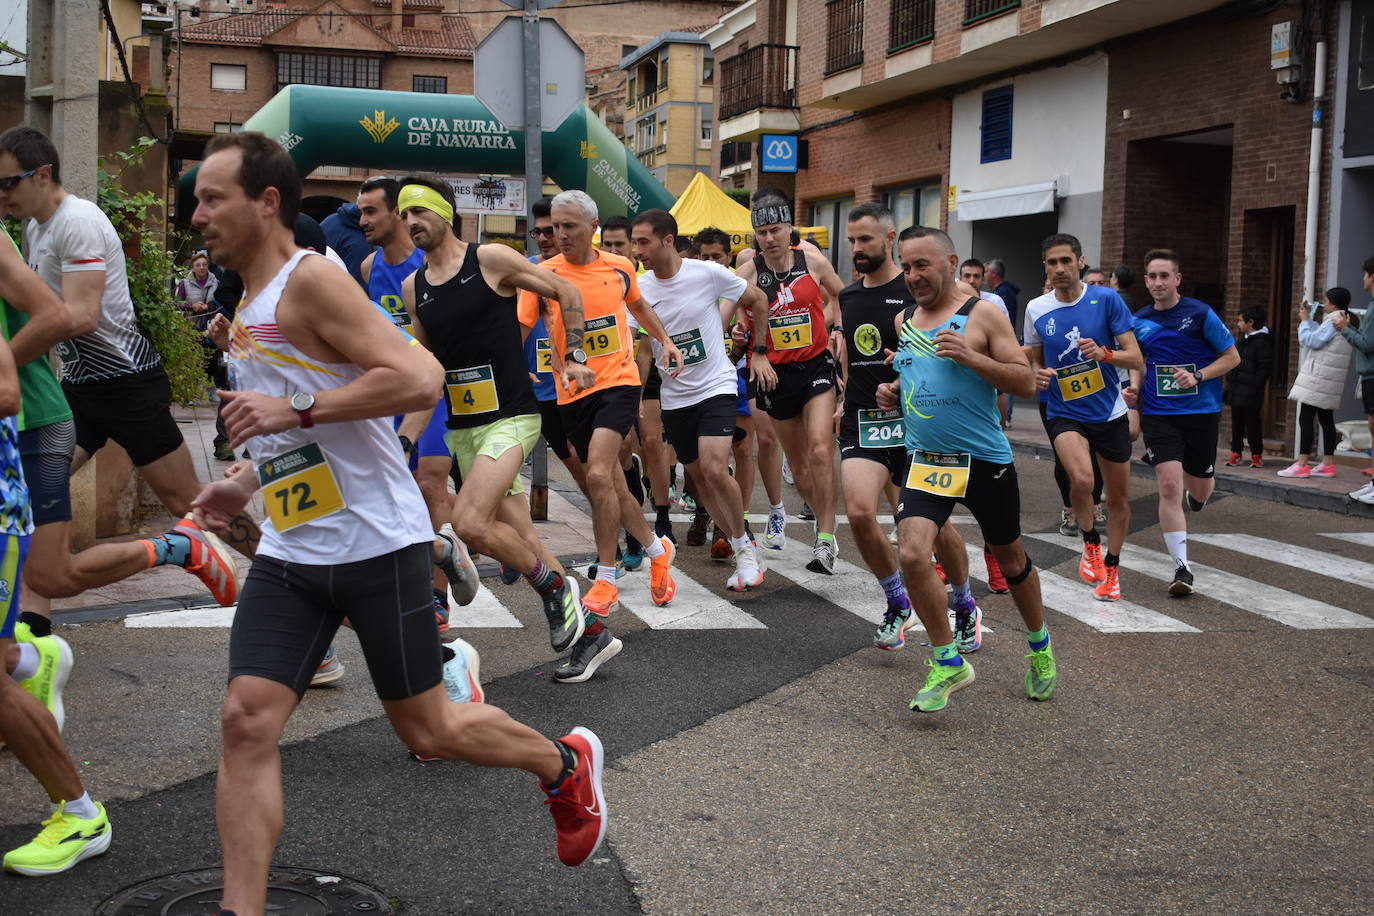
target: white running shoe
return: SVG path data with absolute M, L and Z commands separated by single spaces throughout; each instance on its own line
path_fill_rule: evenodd
M 1374 481 L 1366 483 L 1354 491 L 1348 493 L 1349 498 L 1358 501 L 1363 501 L 1367 497 L 1374 496 Z
M 784 549 L 786 542 L 785 526 L 786 520 L 785 510 L 774 510 L 770 509 L 764 537 L 764 545 L 767 549 L 780 551 Z
M 727 581 L 727 589 L 733 591 L 744 591 L 761 585 L 764 579 L 764 573 L 759 564 L 759 558 L 758 549 L 752 544 L 735 552 L 734 557 L 736 569 Z
M 791 467 L 785 455 L 782 464 L 782 477 L 785 483 L 789 485 L 795 485 L 794 476 Z
M 451 701 L 457 703 L 484 703 L 484 691 L 480 683 L 480 658 L 476 648 L 462 639 L 456 639 L 447 646 L 454 651 L 454 658 L 443 665 L 443 676 L 446 693 Z
M 474 600 L 480 587 L 479 574 L 464 543 L 456 534 L 451 524 L 445 523 L 435 537 L 442 545 L 444 551 L 437 564 L 449 582 L 454 599 L 459 606 L 466 606 Z

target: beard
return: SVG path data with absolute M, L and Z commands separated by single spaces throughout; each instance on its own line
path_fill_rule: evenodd
M 875 258 L 871 258 L 866 255 L 855 255 L 853 258 L 853 265 L 855 270 L 860 273 L 867 274 L 875 272 L 881 269 L 887 263 L 887 256 L 885 252 Z

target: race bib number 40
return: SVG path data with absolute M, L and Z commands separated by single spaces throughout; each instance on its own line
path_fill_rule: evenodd
M 1099 363 L 1093 360 L 1087 360 L 1057 369 L 1057 384 L 1062 400 L 1069 401 L 1084 397 L 1105 389 L 1105 384 Z
M 692 365 L 704 362 L 707 357 L 704 343 L 699 329 L 695 329 L 670 336 L 671 341 L 679 348 L 683 355 L 685 365 Z
M 622 346 L 616 316 L 610 315 L 599 318 L 586 320 L 583 348 L 589 358 L 609 355 L 620 351 Z
M 286 532 L 297 526 L 329 516 L 345 508 L 345 503 L 327 460 L 318 444 L 311 443 L 262 462 L 257 470 L 265 508 L 278 532 Z
M 1200 385 L 1185 389 L 1179 386 L 1174 373 L 1175 368 L 1186 370 L 1191 374 L 1195 374 L 1196 370 L 1195 364 L 1181 364 L 1176 367 L 1159 365 L 1155 367 L 1156 392 L 1160 397 L 1198 396 Z
M 789 315 L 782 315 L 769 318 L 769 331 L 773 349 L 778 350 L 789 350 L 809 347 L 812 343 L 811 330 L 811 316 L 807 313 Z
M 865 409 L 858 412 L 859 447 L 869 449 L 883 449 L 900 445 L 904 438 L 904 428 L 901 410 L 886 411 Z
M 445 373 L 445 387 L 450 413 L 457 415 L 471 415 L 495 411 L 500 407 L 492 367 L 487 365 L 457 370 L 450 370 Z
M 971 456 L 966 453 L 938 453 L 918 451 L 913 453 L 905 487 L 945 497 L 962 498 L 966 496 L 970 470 Z

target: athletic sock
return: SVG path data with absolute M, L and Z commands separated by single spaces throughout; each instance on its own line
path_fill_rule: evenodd
M 80 799 L 65 802 L 65 813 L 70 814 L 85 820 L 92 819 L 98 816 L 98 811 L 88 793 L 83 793 Z M 57 806 L 53 805 L 54 812 Z
M 567 777 L 575 771 L 578 759 L 575 751 L 560 741 L 553 740 L 555 747 L 559 750 L 562 760 L 563 768 L 555 782 L 547 785 L 551 789 L 557 789 Z
M 1163 537 L 1168 551 L 1177 566 L 1187 566 L 1187 531 L 1173 531 L 1171 532 L 1163 532 Z
M 883 588 L 889 606 L 905 609 L 910 609 L 910 603 L 900 571 L 898 571 L 884 578 L 879 578 L 879 583 Z
M 954 667 L 960 666 L 964 663 L 953 642 L 949 644 L 941 646 L 933 646 L 932 649 L 937 664 Z
M 666 504 L 655 506 L 656 516 L 655 529 L 662 536 L 662 532 L 670 529 L 671 522 L 670 517 L 670 506 Z
M 770 504 L 770 513 L 785 513 L 785 508 L 784 504 L 780 503 L 778 504 Z
M 973 603 L 974 600 L 970 582 L 967 580 L 961 584 L 955 584 L 951 583 L 951 588 L 953 600 L 956 605 L 961 605 L 966 608 Z
M 752 546 L 750 539 L 747 534 L 736 538 L 730 538 L 730 545 L 733 551 L 737 553 Z
M 1049 636 L 1047 626 L 1043 626 L 1039 631 L 1027 631 L 1027 637 L 1030 648 L 1035 651 L 1043 650 L 1049 643 Z
M 51 620 L 43 615 L 32 612 L 20 612 L 19 621 L 28 625 L 32 634 L 36 638 L 51 636 Z
M 1119 567 L 1119 555 L 1107 552 L 1104 557 L 1104 565 L 1107 567 Z
M 616 583 L 616 568 L 614 565 L 608 566 L 598 564 L 596 579 L 599 581 L 606 581 L 613 585 Z
M 665 549 L 660 538 L 655 538 L 651 543 L 643 545 L 645 555 L 651 559 L 657 558 L 665 553 Z
M 540 561 L 536 559 L 536 565 L 532 571 L 526 574 L 526 578 L 541 597 L 547 597 L 563 585 L 563 578 L 555 571 L 547 567 Z
M 166 565 L 185 566 L 190 556 L 191 542 L 189 536 L 174 532 L 164 534 L 141 540 L 149 550 L 150 558 L 149 568 Z
M 642 506 L 644 501 L 644 491 L 642 481 L 632 462 L 630 469 L 623 469 L 625 478 L 630 494 L 635 500 L 637 504 Z
M 600 619 L 589 613 L 588 618 L 584 632 L 584 637 L 594 639 L 600 635 L 605 629 L 604 623 Z
M 625 540 L 626 542 L 626 553 L 636 553 L 642 551 L 643 545 L 632 535 L 627 532 Z
M 833 542 L 835 539 L 833 533 L 818 532 L 815 538 L 819 541 Z
M 1091 529 L 1080 527 L 1081 533 L 1085 544 L 1096 545 L 1100 545 L 1100 534 L 1095 527 Z
M 37 647 L 29 643 L 17 643 L 19 657 L 15 668 L 11 673 L 11 677 L 17 682 L 26 680 L 34 676 L 38 671 L 41 660 Z

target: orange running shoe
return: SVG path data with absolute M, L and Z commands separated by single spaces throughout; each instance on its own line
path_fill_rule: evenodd
M 227 546 L 215 534 L 199 527 L 191 516 L 187 515 L 173 528 L 174 532 L 186 536 L 190 541 L 190 553 L 185 567 L 186 571 L 196 576 L 209 590 L 219 605 L 230 606 L 236 603 L 238 589 L 235 564 Z
M 1120 599 L 1119 566 L 1105 566 L 1105 580 L 1096 586 L 1094 590 L 1096 599 L 1100 601 L 1116 601 Z
M 659 542 L 665 551 L 657 557 L 651 558 L 650 583 L 651 599 L 656 606 L 665 606 L 672 601 L 676 591 L 676 584 L 672 576 L 671 569 L 675 554 L 675 545 L 665 537 L 660 537 Z
M 598 579 L 593 582 L 591 589 L 581 598 L 583 609 L 599 617 L 608 617 L 611 611 L 618 607 L 618 586 L 605 580 Z
M 1106 581 L 1107 575 L 1103 560 L 1101 545 L 1085 543 L 1078 571 L 1080 576 L 1086 583 L 1095 585 Z

